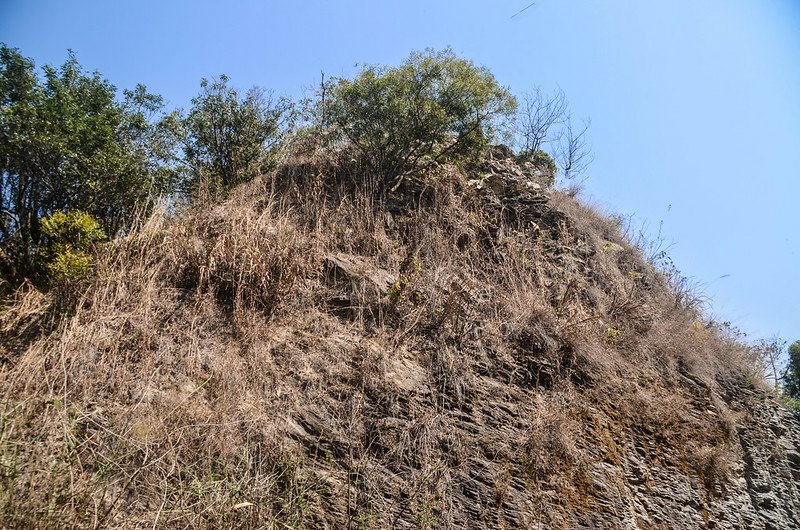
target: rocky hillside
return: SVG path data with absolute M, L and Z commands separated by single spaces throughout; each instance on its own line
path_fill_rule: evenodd
M 310 150 L 297 154 L 273 173 L 237 189 L 221 205 L 197 205 L 176 216 L 158 215 L 100 251 L 94 277 L 46 292 L 24 287 L 0 314 L 0 517 L 7 528 L 677 528 L 800 529 L 800 418 L 779 406 L 763 389 L 748 350 L 699 311 L 697 297 L 678 275 L 658 270 L 625 235 L 621 221 L 601 214 L 567 194 L 541 187 L 549 177 L 531 165 L 521 167 L 503 149 L 495 149 L 483 168 L 466 174 L 446 164 L 405 176 L 384 194 L 376 192 L 349 154 Z

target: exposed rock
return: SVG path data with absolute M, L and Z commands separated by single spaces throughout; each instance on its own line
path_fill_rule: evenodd
M 489 190 L 502 201 L 514 200 L 526 205 L 543 204 L 549 199 L 544 191 L 544 183 L 547 179 L 543 171 L 529 163 L 519 164 L 511 157 L 494 154 L 488 157 L 485 163 L 481 179 L 470 181 L 477 190 Z
M 328 299 L 328 305 L 335 310 L 345 314 L 355 314 L 365 310 L 369 313 L 375 313 L 381 298 L 386 294 L 388 288 L 395 280 L 389 272 L 376 266 L 362 257 L 343 253 L 337 253 L 326 256 L 324 263 L 324 273 L 329 284 L 338 284 L 344 286 L 339 291 L 337 295 Z
M 326 256 L 325 261 L 328 271 L 331 275 L 340 279 L 346 278 L 352 281 L 360 281 L 365 280 L 373 286 L 379 291 L 384 291 L 394 280 L 393 276 L 387 271 L 376 266 L 368 260 L 358 256 L 342 253 L 336 253 Z
M 591 524 L 586 523 L 586 515 L 577 514 L 567 528 L 601 528 L 605 529 L 632 528 L 694 529 L 701 528 L 771 530 L 800 528 L 800 482 L 797 477 L 800 458 L 800 416 L 795 412 L 780 407 L 773 398 L 757 391 L 740 391 L 734 400 L 746 415 L 735 438 L 740 445 L 730 457 L 730 474 L 727 480 L 710 490 L 692 472 L 678 465 L 685 458 L 676 451 L 662 446 L 657 449 L 664 452 L 655 461 L 646 447 L 629 442 L 624 448 L 624 457 L 618 466 L 604 461 L 593 464 L 589 471 L 593 486 L 591 502 L 602 515 L 591 519 Z

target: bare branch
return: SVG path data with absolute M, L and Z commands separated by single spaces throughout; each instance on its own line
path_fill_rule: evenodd
M 591 124 L 591 120 L 585 120 L 581 129 L 574 129 L 571 117 L 567 116 L 559 141 L 558 151 L 556 157 L 561 173 L 566 180 L 572 180 L 582 175 L 585 170 L 593 160 L 593 156 L 589 147 L 586 143 L 586 133 Z
M 763 339 L 753 344 L 752 348 L 757 360 L 762 366 L 764 375 L 771 383 L 776 390 L 780 390 L 783 382 L 785 381 L 788 374 L 788 369 L 783 355 L 787 342 L 776 335 L 768 339 Z
M 553 127 L 564 123 L 567 117 L 567 101 L 564 93 L 560 88 L 551 95 L 543 94 L 539 86 L 532 92 L 523 96 L 519 114 L 520 136 L 522 151 L 533 153 L 541 149 L 545 143 L 552 141 L 550 134 Z

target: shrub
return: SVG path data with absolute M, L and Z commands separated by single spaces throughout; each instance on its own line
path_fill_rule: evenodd
M 172 194 L 181 169 L 173 157 L 177 139 L 173 116 L 165 115 L 163 99 L 139 85 L 132 91 L 124 91 L 121 98 L 113 85 L 99 74 L 86 71 L 71 52 L 61 67 L 45 66 L 39 76 L 33 61 L 22 56 L 19 50 L 0 44 L 0 210 L 0 246 L 4 247 L 0 261 L 0 276 L 13 287 L 38 273 L 38 249 L 43 246 L 41 217 L 60 209 L 85 211 L 94 215 L 110 235 L 129 228 L 138 216 L 150 210 L 159 196 Z
M 253 88 L 243 95 L 228 84 L 229 78 L 223 74 L 218 79 L 201 81 L 201 93 L 192 100 L 192 107 L 184 123 L 187 134 L 184 146 L 184 153 L 192 173 L 189 184 L 193 188 L 203 187 L 213 195 L 227 192 L 237 185 L 251 179 L 260 172 L 272 169 L 276 163 L 276 153 L 282 137 L 282 125 L 289 111 L 289 104 L 285 100 L 273 101 L 270 94 L 258 88 Z
M 516 108 L 516 100 L 505 88 L 501 87 L 488 69 L 476 66 L 470 61 L 457 57 L 451 49 L 413 53 L 399 67 L 365 66 L 353 80 L 342 79 L 334 82 L 323 113 L 327 122 L 338 127 L 339 132 L 361 152 L 368 168 L 380 179 L 384 189 L 390 180 L 409 170 L 414 170 L 436 161 L 468 162 L 480 159 L 489 142 L 503 128 L 503 120 L 511 117 Z
M 553 158 L 546 152 L 540 149 L 533 151 L 529 150 L 523 151 L 517 156 L 517 161 L 520 163 L 529 162 L 536 168 L 542 171 L 546 179 L 545 184 L 549 186 L 553 185 L 555 181 L 555 177 L 557 170 L 557 166 Z
M 39 259 L 40 269 L 44 269 L 48 278 L 56 280 L 65 280 L 83 277 L 89 273 L 92 261 L 92 248 L 95 243 L 106 238 L 105 234 L 96 219 L 89 214 L 78 210 L 58 211 L 51 215 L 43 218 L 41 222 L 41 227 L 44 243 L 39 250 Z

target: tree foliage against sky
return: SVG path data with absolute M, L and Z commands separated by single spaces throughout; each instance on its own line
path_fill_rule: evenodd
M 95 221 L 110 238 L 125 231 L 138 216 L 147 213 L 159 197 L 169 197 L 174 204 L 196 199 L 198 194 L 212 199 L 222 197 L 233 187 L 275 167 L 280 146 L 296 113 L 292 103 L 256 88 L 240 94 L 225 75 L 201 81 L 201 89 L 188 110 L 165 111 L 164 99 L 140 85 L 119 94 L 115 86 L 96 72 L 85 72 L 72 52 L 60 67 L 44 66 L 40 71 L 16 49 L 2 44 L 0 51 L 0 276 L 11 283 L 46 275 L 43 249 L 52 247 L 54 236 L 43 229 L 43 219 L 81 219 L 81 227 Z M 397 67 L 364 66 L 353 79 L 336 79 L 321 87 L 328 97 L 311 106 L 316 117 L 307 132 L 327 128 L 334 138 L 358 151 L 365 168 L 384 193 L 408 170 L 421 170 L 436 162 L 452 162 L 467 166 L 482 160 L 488 145 L 511 132 L 518 101 L 488 71 L 446 49 L 413 53 Z M 539 98 L 547 111 L 543 120 L 529 113 L 536 106 L 529 103 L 527 147 L 536 146 L 533 156 L 546 157 L 538 151 L 550 128 L 562 118 L 565 106 L 562 93 L 553 100 Z M 88 259 L 90 248 L 80 247 L 81 259 Z
M 97 218 L 110 235 L 126 227 L 140 210 L 148 209 L 154 198 L 170 189 L 173 173 L 168 162 L 176 146 L 170 123 L 174 118 L 162 115 L 163 101 L 141 86 L 125 94 L 122 102 L 116 101 L 116 88 L 99 74 L 84 72 L 73 53 L 61 67 L 44 66 L 42 79 L 37 75 L 34 63 L 15 49 L 2 45 L 0 50 L 0 198 L 0 241 L 3 245 L 3 265 L 5 275 L 27 275 L 31 273 L 36 249 L 42 238 L 41 219 L 59 210 L 79 209 Z
M 280 140 L 281 124 L 288 111 L 288 105 L 282 101 L 276 103 L 262 90 L 253 88 L 242 97 L 236 89 L 229 85 L 227 76 L 222 75 L 217 80 L 201 80 L 201 93 L 192 100 L 192 107 L 185 121 L 187 132 L 184 147 L 186 160 L 191 172 L 191 182 L 194 188 L 201 187 L 213 193 L 227 190 L 249 179 L 254 174 L 270 169 L 275 163 L 274 152 Z
M 466 161 L 479 158 L 490 141 L 498 136 L 505 120 L 510 119 L 516 109 L 516 100 L 506 89 L 500 86 L 489 70 L 457 56 L 450 50 L 412 53 L 399 67 L 364 66 L 354 80 L 340 79 L 333 84 L 330 97 L 326 102 L 325 116 L 329 122 L 339 127 L 340 132 L 361 151 L 370 169 L 388 180 L 428 161 Z
M 788 357 L 787 368 L 784 383 L 784 387 L 787 394 L 794 399 L 800 399 L 800 340 L 796 341 L 788 347 Z
M 116 88 L 98 73 L 85 72 L 72 52 L 60 67 L 44 66 L 39 76 L 34 63 L 17 50 L 4 44 L 0 48 L 0 244 L 0 275 L 15 282 L 42 272 L 40 247 L 46 243 L 42 220 L 60 212 L 81 212 L 98 221 L 104 232 L 111 236 L 125 230 L 138 215 L 146 214 L 159 197 L 187 198 L 201 187 L 215 196 L 274 166 L 276 148 L 290 107 L 285 101 L 273 102 L 264 91 L 254 88 L 242 96 L 228 84 L 228 77 L 201 81 L 201 90 L 185 117 L 180 111 L 165 112 L 163 99 L 139 85 L 118 95 Z

